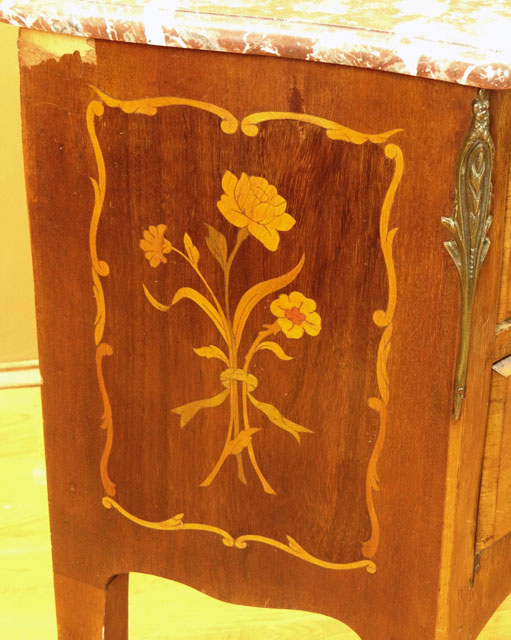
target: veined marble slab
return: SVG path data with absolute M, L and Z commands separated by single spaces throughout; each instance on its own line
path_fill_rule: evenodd
M 368 68 L 492 89 L 511 89 L 511 0 L 357 0 L 296 0 L 264 0 L 256 1 L 228 0 L 208 2 L 203 0 L 82 0 L 0 0 L 0 21 L 33 29 L 88 37 L 173 47 L 277 56 Z

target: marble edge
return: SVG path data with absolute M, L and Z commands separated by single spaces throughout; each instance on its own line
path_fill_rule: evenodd
M 510 51 L 484 50 L 460 43 L 436 41 L 405 36 L 388 31 L 380 31 L 353 27 L 276 19 L 232 16 L 212 13 L 203 13 L 182 9 L 160 9 L 153 6 L 122 5 L 123 13 L 119 14 L 119 5 L 90 3 L 86 2 L 81 6 L 89 5 L 89 11 L 63 18 L 56 9 L 54 16 L 28 15 L 0 4 L 0 20 L 19 27 L 90 38 L 181 48 L 241 54 L 264 55 L 365 68 L 495 90 L 511 89 L 511 55 Z

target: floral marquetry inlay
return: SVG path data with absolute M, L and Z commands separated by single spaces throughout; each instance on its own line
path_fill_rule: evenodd
M 144 231 L 143 238 L 140 242 L 140 248 L 145 252 L 145 256 L 152 267 L 156 267 L 161 263 L 167 263 L 167 259 L 164 254 L 170 253 L 172 249 L 170 242 L 164 237 L 164 235 L 168 227 L 162 223 L 156 226 L 151 225 L 148 229 Z
M 217 408 L 229 398 L 230 416 L 223 449 L 217 462 L 201 485 L 205 487 L 211 484 L 230 455 L 236 456 L 239 480 L 247 484 L 243 461 L 247 456 L 265 492 L 271 494 L 275 492 L 257 462 L 254 446 L 260 438 L 261 428 L 253 428 L 250 423 L 249 403 L 266 417 L 269 422 L 293 436 L 299 444 L 301 434 L 312 433 L 310 429 L 287 418 L 273 405 L 256 398 L 253 394 L 258 385 L 258 380 L 250 371 L 251 361 L 259 350 L 268 350 L 281 360 L 292 360 L 279 343 L 269 339 L 281 333 L 288 338 L 299 339 L 305 334 L 316 337 L 321 331 L 321 320 L 315 301 L 296 291 L 281 295 L 271 303 L 270 310 L 277 320 L 261 327 L 244 356 L 238 350 L 250 313 L 263 299 L 289 285 L 296 279 L 304 265 L 304 256 L 290 272 L 258 283 L 249 288 L 241 298 L 232 316 L 229 301 L 229 284 L 235 258 L 244 242 L 252 236 L 270 251 L 277 251 L 280 239 L 279 231 L 290 231 L 297 221 L 286 210 L 287 202 L 265 178 L 242 174 L 239 180 L 231 171 L 226 171 L 222 180 L 223 193 L 217 205 L 224 218 L 239 229 L 235 243 L 230 252 L 224 234 L 210 225 L 205 244 L 222 269 L 224 281 L 224 300 L 220 301 L 199 265 L 200 251 L 186 232 L 183 239 L 184 252 L 163 236 L 167 228 L 163 223 L 145 230 L 139 244 L 153 268 L 167 261 L 163 254 L 173 252 L 187 264 L 206 292 L 206 296 L 193 287 L 184 287 L 175 292 L 169 306 L 157 301 L 144 285 L 144 291 L 150 304 L 160 311 L 167 311 L 180 300 L 188 299 L 194 302 L 213 323 L 223 341 L 222 347 L 211 345 L 193 349 L 197 356 L 221 360 L 228 367 L 220 375 L 220 382 L 225 388 L 212 397 L 195 400 L 171 410 L 180 416 L 180 427 L 185 427 L 201 409 Z M 242 411 L 239 406 L 240 394 Z
M 391 209 L 403 172 L 403 157 L 400 147 L 387 141 L 401 129 L 371 134 L 361 133 L 330 120 L 307 114 L 280 112 L 261 112 L 248 115 L 240 122 L 227 110 L 205 102 L 172 97 L 163 97 L 124 101 L 95 90 L 98 97 L 87 108 L 87 126 L 97 165 L 97 178 L 92 179 L 94 194 L 89 238 L 93 283 L 97 307 L 95 330 L 97 377 L 105 412 L 101 425 L 106 431 L 106 442 L 99 466 L 105 495 L 103 504 L 140 526 L 164 531 L 189 530 L 220 535 L 225 546 L 246 549 L 248 542 L 266 544 L 319 567 L 335 570 L 365 569 L 372 574 L 377 570 L 372 558 L 378 548 L 380 532 L 373 494 L 378 488 L 377 464 L 385 439 L 390 388 L 387 363 L 390 352 L 397 288 L 392 246 L 397 229 L 389 229 Z M 188 522 L 178 507 L 172 516 L 160 521 L 148 521 L 128 511 L 116 499 L 116 486 L 108 474 L 109 456 L 115 444 L 114 431 L 115 419 L 103 371 L 104 358 L 113 354 L 116 337 L 108 323 L 108 311 L 101 279 L 112 276 L 108 262 L 98 257 L 97 236 L 105 198 L 107 169 L 96 129 L 96 120 L 104 114 L 104 104 L 140 118 L 155 116 L 159 109 L 178 106 L 203 110 L 218 117 L 223 134 L 255 137 L 267 121 L 281 121 L 281 126 L 294 126 L 297 121 L 322 129 L 330 140 L 352 145 L 372 144 L 382 149 L 385 158 L 393 163 L 393 174 L 381 205 L 379 225 L 380 252 L 385 266 L 388 294 L 386 308 L 373 311 L 373 324 L 382 330 L 374 363 L 378 393 L 367 399 L 367 406 L 378 415 L 379 426 L 367 467 L 364 492 L 371 534 L 361 547 L 361 557 L 351 562 L 333 562 L 314 556 L 289 534 L 284 542 L 255 532 L 234 537 L 218 523 Z M 328 337 L 328 327 L 321 322 L 327 310 L 314 285 L 299 285 L 297 277 L 308 273 L 308 262 L 300 245 L 292 263 L 278 269 L 275 255 L 300 227 L 300 208 L 287 206 L 289 196 L 270 175 L 249 175 L 249 171 L 232 171 L 226 166 L 217 181 L 216 223 L 204 225 L 204 235 L 187 226 L 182 238 L 169 231 L 172 212 L 151 217 L 138 232 L 139 261 L 158 274 L 180 262 L 185 279 L 177 287 L 169 286 L 168 298 L 147 281 L 139 283 L 148 311 L 179 318 L 183 299 L 193 304 L 192 313 L 205 316 L 216 336 L 209 344 L 188 346 L 200 358 L 217 360 L 223 364 L 213 396 L 183 398 L 187 403 L 172 407 L 168 423 L 184 429 L 192 419 L 198 428 L 206 415 L 220 405 L 228 406 L 219 457 L 205 473 L 199 486 L 210 487 L 209 500 L 214 494 L 217 476 L 232 473 L 225 461 L 234 459 L 238 481 L 248 483 L 246 469 L 253 469 L 265 500 L 276 501 L 274 486 L 276 469 L 266 466 L 261 446 L 271 428 L 305 452 L 318 437 L 321 429 L 282 406 L 282 398 L 273 387 L 261 386 L 262 376 L 257 365 L 258 354 L 263 351 L 283 363 L 277 375 L 299 380 L 306 366 L 305 357 L 296 358 L 298 345 L 322 344 Z M 243 255 L 249 250 L 262 256 L 271 276 L 249 285 L 244 284 Z M 231 284 L 241 293 L 235 306 L 231 299 Z M 230 242 L 228 230 L 237 232 Z M 314 283 L 314 276 L 305 281 Z
M 293 227 L 296 221 L 286 210 L 286 200 L 278 194 L 276 188 L 261 177 L 249 176 L 243 172 L 239 179 L 228 170 L 221 181 L 224 192 L 217 206 L 225 218 L 235 226 L 241 229 L 245 228 L 269 250 L 276 251 L 278 247 L 280 238 L 278 231 L 288 231 Z

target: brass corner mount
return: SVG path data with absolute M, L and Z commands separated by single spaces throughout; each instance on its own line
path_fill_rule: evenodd
M 461 329 L 458 359 L 455 378 L 454 401 L 454 420 L 459 418 L 465 393 L 472 310 L 478 275 L 491 243 L 487 235 L 492 220 L 490 210 L 492 191 L 492 178 L 494 158 L 494 144 L 489 130 L 490 120 L 488 95 L 484 89 L 480 89 L 472 103 L 473 113 L 471 124 L 458 158 L 453 217 L 442 217 L 442 224 L 448 229 L 453 238 L 443 243 L 454 262 L 459 274 L 461 286 Z

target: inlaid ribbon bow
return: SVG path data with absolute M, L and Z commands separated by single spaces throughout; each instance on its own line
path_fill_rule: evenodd
M 278 409 L 271 404 L 260 401 L 251 394 L 258 386 L 258 381 L 255 375 L 246 372 L 242 369 L 226 368 L 220 375 L 220 380 L 225 389 L 214 396 L 198 400 L 177 407 L 171 410 L 180 416 L 180 426 L 184 427 L 201 409 L 212 408 L 220 406 L 230 394 L 234 384 L 238 382 L 242 383 L 243 391 L 253 406 L 263 413 L 272 423 L 290 433 L 300 442 L 300 433 L 312 433 L 311 430 L 284 417 Z M 250 437 L 240 439 L 246 441 L 245 447 L 250 440 L 252 434 L 261 429 L 248 428 L 245 424 L 245 433 L 250 431 Z M 236 455 L 238 447 L 233 444 L 232 453 Z M 237 437 L 243 436 L 242 431 Z

